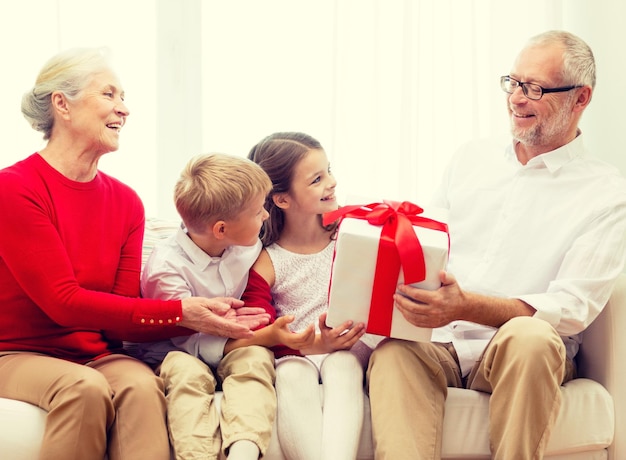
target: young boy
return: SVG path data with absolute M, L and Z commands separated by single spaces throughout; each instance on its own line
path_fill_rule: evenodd
M 186 166 L 175 187 L 175 204 L 183 224 L 176 234 L 156 246 L 145 265 L 141 281 L 142 295 L 146 297 L 172 299 L 193 296 L 240 298 L 248 279 L 248 271 L 261 251 L 260 229 L 268 214 L 263 205 L 272 185 L 266 173 L 256 164 L 244 158 L 220 154 L 195 156 Z M 257 459 L 266 452 L 270 440 L 276 409 L 274 358 L 273 353 L 265 347 L 251 346 L 236 348 L 225 353 L 226 338 L 197 333 L 192 335 L 149 344 L 138 344 L 140 357 L 150 364 L 156 365 L 165 386 L 170 438 L 177 459 L 218 459 L 221 450 L 228 459 Z M 222 384 L 223 396 L 220 412 L 214 407 L 213 400 L 218 381 Z

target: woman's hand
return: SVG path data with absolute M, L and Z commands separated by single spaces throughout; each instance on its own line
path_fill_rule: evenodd
M 254 335 L 249 322 L 250 318 L 245 318 L 246 315 L 237 316 L 237 309 L 242 307 L 244 303 L 238 299 L 227 297 L 210 298 L 196 297 L 190 297 L 182 300 L 182 319 L 177 325 L 197 331 L 213 335 L 238 339 L 239 338 L 249 338 Z

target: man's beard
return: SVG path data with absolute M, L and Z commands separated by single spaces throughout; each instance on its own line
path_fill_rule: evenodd
M 523 129 L 515 127 L 511 118 L 511 130 L 513 138 L 523 144 L 530 145 L 542 145 L 549 144 L 553 139 L 566 130 L 568 126 L 570 113 L 569 108 L 569 104 L 564 104 L 558 113 L 552 115 L 547 121 L 537 124 L 529 128 Z

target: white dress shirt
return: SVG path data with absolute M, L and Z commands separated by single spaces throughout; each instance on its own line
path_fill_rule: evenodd
M 451 243 L 450 259 L 447 270 L 456 277 L 462 289 L 492 296 L 521 299 L 537 310 L 534 316 L 549 322 L 564 338 L 569 358 L 576 354 L 581 338 L 580 334 L 599 314 L 609 298 L 616 278 L 623 271 L 626 248 L 626 181 L 615 168 L 589 155 L 583 145 L 583 137 L 580 133 L 572 142 L 556 150 L 537 156 L 523 166 L 517 159 L 512 144 L 502 145 L 481 141 L 466 145 L 455 156 L 434 199 L 434 205 L 448 208 Z M 463 374 L 467 375 L 497 329 L 459 320 L 434 331 L 433 341 L 453 343 L 458 354 Z
M 220 257 L 211 257 L 193 242 L 184 229 L 180 227 L 174 235 L 156 245 L 145 265 L 141 280 L 141 292 L 144 297 L 164 299 L 181 299 L 193 296 L 212 298 L 217 297 L 231 297 L 240 298 L 247 284 L 249 270 L 258 257 L 262 247 L 260 240 L 254 246 L 229 246 Z M 200 358 L 209 365 L 217 367 L 222 358 L 227 338 L 200 333 L 189 336 L 176 337 L 166 341 L 138 344 L 140 358 L 149 363 L 159 363 L 169 351 L 180 349 Z

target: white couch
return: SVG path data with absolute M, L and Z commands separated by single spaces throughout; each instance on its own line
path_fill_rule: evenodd
M 604 459 L 621 460 L 626 459 L 626 394 L 623 359 L 626 354 L 626 275 L 621 275 L 608 305 L 600 316 L 585 333 L 584 340 L 579 357 L 579 377 L 563 386 L 563 404 L 553 433 L 549 441 L 546 458 L 556 460 L 595 460 Z M 489 459 L 488 434 L 488 395 L 465 389 L 450 389 L 446 405 L 443 441 L 443 458 L 452 460 L 465 459 Z M 0 398 L 0 460 L 32 460 L 37 459 L 45 423 L 46 413 L 37 407 L 23 402 Z M 144 253 L 148 254 L 155 241 L 171 233 L 173 227 L 157 220 L 148 220 Z M 358 459 L 373 459 L 372 441 L 369 406 L 366 398 L 365 418 Z M 275 434 L 265 460 L 285 460 Z

